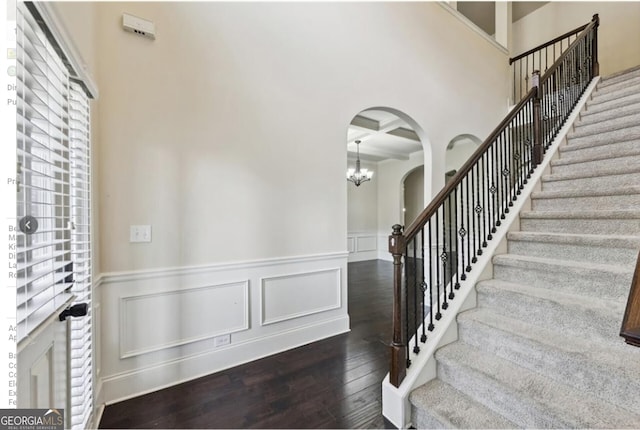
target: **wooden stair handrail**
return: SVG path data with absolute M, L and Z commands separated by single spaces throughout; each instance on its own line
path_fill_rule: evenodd
M 515 57 L 509 59 L 509 65 L 513 64 L 514 62 L 531 54 L 554 44 L 569 37 L 579 33 L 583 31 L 589 24 L 585 24 L 558 37 L 554 39 L 533 48 Z
M 626 343 L 635 346 L 640 347 L 640 252 L 639 252 L 634 274 L 629 294 L 626 308 L 621 328 L 620 335 L 625 339 Z

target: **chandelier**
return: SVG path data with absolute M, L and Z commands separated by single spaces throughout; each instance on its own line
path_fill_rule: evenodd
M 367 169 L 361 169 L 360 164 L 359 152 L 359 148 L 360 140 L 355 140 L 357 150 L 356 169 L 349 168 L 346 175 L 348 181 L 353 182 L 357 186 L 364 182 L 370 181 L 372 177 L 374 172 Z

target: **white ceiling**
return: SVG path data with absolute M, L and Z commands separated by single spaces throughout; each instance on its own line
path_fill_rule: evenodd
M 364 161 L 378 162 L 387 159 L 408 160 L 411 153 L 422 150 L 422 145 L 418 137 L 410 126 L 396 115 L 385 111 L 377 110 L 367 110 L 362 112 L 353 119 L 348 129 L 348 157 L 353 161 L 356 157 L 356 147 L 355 140 L 360 140 L 360 158 Z

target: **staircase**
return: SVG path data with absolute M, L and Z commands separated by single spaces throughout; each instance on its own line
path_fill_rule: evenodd
M 541 178 L 541 190 L 531 194 L 531 210 L 520 213 L 520 231 L 508 233 L 508 253 L 493 257 L 494 278 L 476 284 L 477 307 L 458 315 L 458 340 L 436 351 L 437 377 L 410 394 L 412 422 L 416 428 L 640 428 L 640 349 L 625 344 L 619 333 L 640 243 L 640 71 L 639 67 L 602 80 L 551 165 L 551 172 Z

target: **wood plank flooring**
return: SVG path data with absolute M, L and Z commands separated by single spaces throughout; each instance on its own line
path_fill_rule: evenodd
M 379 260 L 348 264 L 348 291 L 351 332 L 336 336 L 175 386 L 105 407 L 99 428 L 395 428 L 381 415 L 381 382 L 388 370 L 389 357 L 388 348 L 391 338 L 392 296 L 392 263 Z

